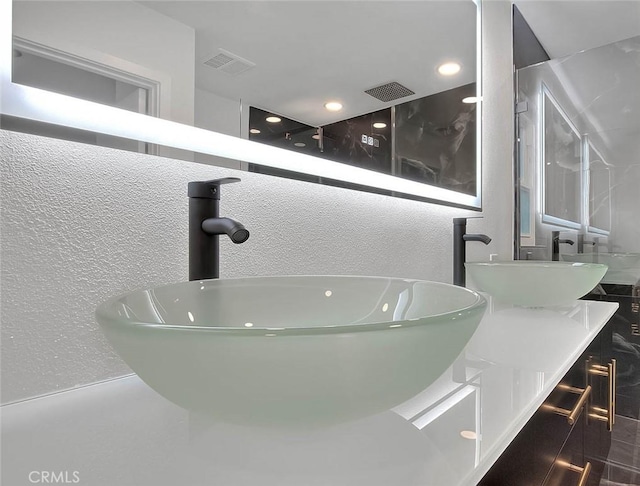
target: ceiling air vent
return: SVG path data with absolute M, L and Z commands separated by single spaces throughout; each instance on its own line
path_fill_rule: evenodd
M 415 92 L 396 82 L 392 82 L 366 90 L 364 92 L 383 102 L 387 102 L 415 94 Z
M 219 53 L 206 61 L 203 64 L 215 69 L 231 75 L 238 75 L 254 67 L 256 64 L 232 53 L 223 49 L 219 49 Z

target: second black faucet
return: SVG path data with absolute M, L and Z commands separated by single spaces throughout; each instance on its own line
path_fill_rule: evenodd
M 491 242 L 491 238 L 483 234 L 466 234 L 467 218 L 454 218 L 453 222 L 454 226 L 453 235 L 453 284 L 464 287 L 466 284 L 466 274 L 464 265 L 466 260 L 466 241 L 480 241 L 486 245 Z

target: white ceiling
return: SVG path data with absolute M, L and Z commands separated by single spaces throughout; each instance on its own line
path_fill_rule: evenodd
M 606 45 L 615 42 L 640 35 L 640 0 L 514 0 L 517 6 L 551 58 L 562 57 L 585 50 Z
M 196 86 L 230 99 L 240 99 L 248 104 L 281 114 L 310 125 L 318 126 L 381 109 L 402 102 L 473 82 L 476 77 L 476 6 L 471 0 L 415 1 L 173 1 L 144 1 L 140 3 L 194 28 L 196 32 Z M 218 53 L 219 47 L 257 64 L 254 68 L 234 77 L 201 64 Z M 417 94 L 388 104 L 367 95 L 364 90 L 396 80 Z M 447 60 L 456 60 L 464 67 L 459 74 L 450 78 L 444 78 L 436 72 L 436 65 Z M 328 99 L 339 99 L 345 108 L 339 113 L 327 112 L 323 106 Z
M 572 101 L 576 110 L 591 125 L 590 134 L 602 142 L 599 148 L 612 165 L 626 167 L 640 163 L 640 36 L 640 0 L 627 1 L 599 0 L 566 1 L 552 0 L 516 0 L 516 4 L 543 46 L 552 59 L 563 58 L 551 63 L 552 69 Z
M 475 81 L 475 5 L 470 1 L 347 1 L 233 1 L 147 0 L 140 3 L 194 28 L 196 32 L 196 86 L 201 89 L 290 117 L 307 124 L 317 126 L 384 108 L 398 102 L 383 103 L 367 95 L 364 90 L 395 80 L 416 92 L 415 96 L 403 98 L 400 102 L 424 96 Z M 514 0 L 516 4 L 551 57 L 556 58 L 640 35 L 640 0 Z M 203 65 L 204 61 L 217 54 L 220 47 L 256 64 L 250 71 L 233 76 Z M 435 65 L 450 58 L 461 62 L 464 70 L 454 78 L 444 78 L 436 73 Z M 329 99 L 339 99 L 345 106 L 340 113 L 328 113 L 322 105 Z

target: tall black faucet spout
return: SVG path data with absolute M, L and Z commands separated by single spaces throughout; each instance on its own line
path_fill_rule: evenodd
M 219 235 L 227 234 L 232 241 L 237 244 L 245 242 L 249 237 L 249 231 L 239 222 L 230 218 L 219 217 L 220 184 L 239 182 L 239 178 L 224 178 L 215 180 L 190 182 L 188 186 L 189 206 L 189 280 L 197 280 L 219 278 Z
M 568 244 L 572 246 L 575 242 L 570 239 L 560 239 L 560 231 L 552 231 L 552 261 L 559 261 L 560 248 L 559 244 Z
M 466 274 L 464 264 L 466 260 L 466 241 L 479 241 L 485 244 L 491 243 L 491 238 L 483 234 L 466 234 L 467 218 L 454 218 L 453 247 L 453 284 L 464 287 L 466 284 Z
M 487 245 L 491 242 L 491 238 L 486 235 L 482 234 L 465 234 L 463 237 L 464 241 L 479 241 Z
M 202 222 L 202 230 L 209 235 L 216 235 L 227 234 L 233 243 L 239 244 L 245 242 L 249 237 L 249 231 L 240 223 L 230 218 L 222 217 L 224 218 L 209 218 L 203 221 Z

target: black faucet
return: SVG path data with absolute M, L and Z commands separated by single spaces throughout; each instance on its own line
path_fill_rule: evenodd
M 577 239 L 577 253 L 584 253 L 584 247 L 588 245 L 596 247 L 597 243 L 597 238 L 593 241 L 586 241 L 585 239 L 585 235 L 583 234 L 578 234 Z
M 561 239 L 559 235 L 560 235 L 560 231 L 552 231 L 552 261 L 559 261 L 559 251 L 560 253 L 559 246 L 561 244 L 565 244 L 574 245 L 574 241 L 570 239 Z
M 483 234 L 466 234 L 467 218 L 454 218 L 453 222 L 454 226 L 453 239 L 453 284 L 464 287 L 466 284 L 466 274 L 464 264 L 466 260 L 466 241 L 479 241 L 487 245 L 491 242 L 491 238 Z
M 219 278 L 219 235 L 227 234 L 232 241 L 237 244 L 245 242 L 249 237 L 249 231 L 240 223 L 232 219 L 219 217 L 220 186 L 223 184 L 239 182 L 240 178 L 223 178 L 209 181 L 196 181 L 188 183 L 189 211 L 189 281 L 197 280 Z

